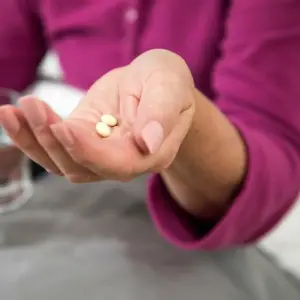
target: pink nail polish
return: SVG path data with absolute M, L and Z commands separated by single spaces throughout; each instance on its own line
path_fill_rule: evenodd
M 150 153 L 152 154 L 157 151 L 163 142 L 164 136 L 163 128 L 161 124 L 159 122 L 155 121 L 151 121 L 146 125 L 142 131 L 142 137 L 149 152 Z

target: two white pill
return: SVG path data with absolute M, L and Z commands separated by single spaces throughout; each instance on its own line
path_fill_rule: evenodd
M 105 114 L 101 116 L 100 120 L 101 121 L 96 124 L 96 130 L 101 137 L 108 137 L 110 136 L 112 131 L 112 127 L 115 127 L 118 123 L 117 119 L 113 116 L 109 114 Z

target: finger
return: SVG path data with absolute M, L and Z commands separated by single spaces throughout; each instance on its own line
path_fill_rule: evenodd
M 139 100 L 136 96 L 127 94 L 120 98 L 120 114 L 122 121 L 123 122 L 129 125 L 132 125 L 134 122 L 137 112 L 139 101 Z
M 56 123 L 61 122 L 61 119 L 43 102 L 36 99 L 32 97 L 27 97 L 20 100 L 20 105 L 35 137 L 38 142 L 48 155 L 55 163 L 61 171 L 70 181 L 74 182 L 80 180 L 79 178 L 91 178 L 97 176 L 84 167 L 74 162 L 70 156 L 64 149 L 54 136 L 51 131 L 49 126 Z
M 59 169 L 44 150 L 39 144 L 32 132 L 22 112 L 19 108 L 11 106 L 4 106 L 0 108 L 1 116 L 1 123 L 8 135 L 16 146 L 21 149 L 24 153 L 34 161 L 45 168 L 49 172 L 61 175 L 61 173 Z
M 192 107 L 193 101 L 193 95 L 190 89 L 183 85 L 167 82 L 161 84 L 145 86 L 143 90 L 140 102 L 138 107 L 137 116 L 134 125 L 134 132 L 137 143 L 146 153 L 155 153 L 160 147 L 175 127 L 177 123 L 181 123 L 185 121 L 189 121 L 189 118 L 185 117 L 186 113 Z
M 119 89 L 120 113 L 120 115 L 124 123 L 131 125 L 133 124 L 137 113 L 138 106 L 142 91 L 142 83 L 140 74 L 136 70 L 131 68 L 127 68 L 124 72 L 122 77 L 120 78 Z
M 122 69 L 120 68 L 112 71 L 101 77 L 99 80 L 94 83 L 85 96 L 74 110 L 67 119 L 70 120 L 80 120 L 93 126 L 99 121 L 102 114 L 111 114 L 118 118 L 119 118 L 119 92 L 118 85 L 119 79 L 118 79 L 121 75 Z

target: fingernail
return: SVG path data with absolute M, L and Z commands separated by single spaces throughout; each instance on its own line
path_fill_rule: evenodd
M 21 101 L 21 107 L 29 123 L 34 127 L 40 127 L 45 126 L 45 125 L 47 121 L 47 115 L 45 109 L 40 105 L 34 101 L 27 102 L 23 103 Z
M 46 169 L 46 171 L 49 175 L 50 174 L 61 176 L 62 174 L 60 171 L 56 170 L 57 171 Z
M 157 151 L 161 145 L 163 141 L 164 137 L 163 127 L 162 126 L 159 122 L 155 121 L 151 121 L 146 125 L 142 131 L 142 137 L 148 150 L 151 154 Z
M 59 140 L 61 144 L 67 148 L 72 148 L 74 144 L 74 139 L 72 133 L 67 129 L 65 125 L 58 124 L 57 126 L 57 124 L 55 125 L 50 126 L 50 129 L 55 137 Z
M 7 133 L 11 135 L 15 135 L 19 132 L 20 128 L 20 123 L 16 116 L 11 112 L 5 112 L 1 114 L 1 121 L 2 125 Z

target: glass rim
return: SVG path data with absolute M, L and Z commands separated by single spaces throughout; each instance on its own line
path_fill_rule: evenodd
M 17 91 L 13 89 L 8 88 L 0 87 L 0 96 L 7 97 L 9 100 L 9 104 L 16 105 L 17 105 L 18 100 L 20 97 L 20 93 Z

